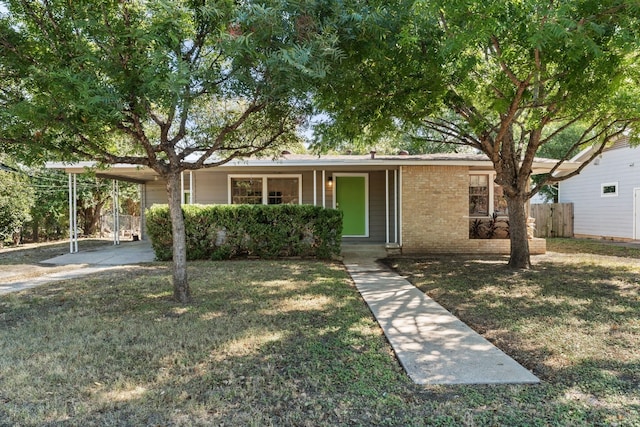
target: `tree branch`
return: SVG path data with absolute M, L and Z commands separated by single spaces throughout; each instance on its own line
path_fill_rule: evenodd
M 214 144 L 210 147 L 205 152 L 194 165 L 197 166 L 202 167 L 207 159 L 217 150 L 221 147 L 224 140 L 228 134 L 238 129 L 251 115 L 264 109 L 267 106 L 263 103 L 258 104 L 252 103 L 243 113 L 243 114 L 232 123 L 224 127 L 220 132 L 216 138 Z
M 596 124 L 592 124 L 583 134 L 576 143 L 573 144 L 566 152 L 562 159 L 559 160 L 549 172 L 546 178 L 538 184 L 534 190 L 532 190 L 531 195 L 535 194 L 543 186 L 547 184 L 561 182 L 579 174 L 584 168 L 603 152 L 609 142 L 621 136 L 628 130 L 630 125 L 639 120 L 613 120 L 594 136 L 584 139 L 588 132 L 595 128 Z M 570 158 L 571 152 L 580 146 L 596 140 L 602 138 L 600 143 L 598 143 L 598 148 L 592 152 L 588 159 L 583 162 L 576 170 L 562 176 L 554 176 L 561 166 Z M 617 125 L 622 125 L 614 132 L 607 135 L 607 131 Z
M 499 59 L 498 61 L 502 70 L 509 78 L 516 87 L 520 86 L 522 82 L 501 58 L 502 56 L 502 52 L 500 44 L 496 36 L 492 34 L 491 39 L 492 45 L 494 48 Z

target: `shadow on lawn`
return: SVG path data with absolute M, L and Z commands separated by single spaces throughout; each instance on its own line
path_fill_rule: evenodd
M 638 360 L 633 351 L 639 344 L 637 319 L 640 315 L 640 268 L 623 265 L 601 265 L 590 263 L 563 264 L 551 262 L 541 262 L 530 271 L 514 271 L 505 267 L 503 258 L 465 258 L 436 257 L 417 260 L 398 259 L 389 261 L 389 265 L 401 272 L 415 285 L 468 324 L 544 379 L 572 383 L 575 375 L 563 369 L 563 365 L 590 360 L 601 360 L 597 364 L 584 362 L 586 366 L 607 370 L 617 363 L 630 362 L 634 367 Z M 631 390 L 638 384 L 638 373 L 625 377 Z M 549 363 L 551 359 L 564 359 L 559 363 Z M 598 352 L 609 354 L 610 358 L 603 358 Z
M 12 372 L 0 372 L 0 390 L 23 376 L 38 379 L 40 396 L 19 392 L 28 383 L 14 385 L 12 393 L 0 395 L 6 402 L 4 419 L 12 420 L 13 414 L 26 410 L 43 414 L 36 424 L 47 425 L 41 421 L 52 418 L 51 425 L 99 425 L 106 423 L 128 425 L 164 425 L 228 423 L 235 425 L 303 424 L 310 418 L 330 425 L 347 420 L 341 414 L 344 403 L 335 396 L 382 396 L 387 383 L 410 385 L 393 358 L 373 319 L 339 266 L 307 267 L 304 262 L 267 264 L 264 271 L 249 272 L 257 263 L 229 262 L 216 264 L 215 272 L 195 266 L 189 270 L 195 301 L 190 307 L 170 302 L 169 269 L 158 266 L 137 267 L 125 273 L 91 276 L 70 286 L 60 283 L 0 300 L 0 330 L 13 331 L 1 337 L 10 341 L 23 334 L 30 339 L 6 352 L 7 361 L 15 361 Z M 33 356 L 30 363 L 20 363 L 22 346 Z M 304 280 L 292 284 L 296 277 Z
M 37 425 L 275 425 L 527 425 L 536 420 L 551 425 L 590 423 L 607 424 L 613 416 L 635 408 L 615 409 L 607 399 L 618 393 L 638 393 L 638 361 L 619 361 L 606 357 L 586 359 L 568 366 L 544 365 L 547 382 L 538 386 L 420 387 L 412 385 L 399 366 L 364 302 L 338 265 L 301 262 L 242 262 L 192 263 L 189 271 L 195 302 L 188 307 L 171 302 L 170 269 L 166 266 L 142 266 L 121 273 L 95 275 L 69 284 L 59 283 L 0 299 L 0 343 L 18 343 L 5 348 L 2 360 L 13 369 L 0 373 L 0 420 L 23 421 L 14 414 L 26 411 L 39 414 Z M 461 312 L 495 332 L 494 340 L 509 339 L 514 351 L 532 361 L 546 361 L 554 351 L 543 344 L 531 347 L 525 336 L 495 328 L 496 321 L 512 322 L 521 315 L 531 321 L 543 321 L 547 313 L 563 311 L 558 307 L 542 312 L 550 304 L 517 294 L 525 286 L 541 299 L 553 290 L 540 281 L 495 285 L 513 274 L 488 265 L 472 273 L 467 265 L 435 260 L 415 270 L 425 287 L 458 306 Z M 583 299 L 585 289 L 556 289 L 556 297 Z M 494 310 L 501 314 L 497 320 L 486 316 Z M 484 280 L 478 275 L 483 271 L 494 279 Z
M 627 316 L 640 314 L 640 268 L 610 265 L 605 267 L 590 264 L 570 265 L 560 265 L 544 262 L 527 271 L 514 271 L 507 268 L 502 259 L 490 259 L 479 262 L 477 258 L 469 259 L 434 258 L 419 260 L 389 260 L 388 265 L 398 271 L 420 289 L 454 311 L 471 308 L 480 313 L 499 313 L 498 318 L 504 317 L 518 319 L 530 317 L 537 318 L 561 314 L 563 310 L 571 310 L 571 314 L 587 322 L 610 320 L 624 320 Z

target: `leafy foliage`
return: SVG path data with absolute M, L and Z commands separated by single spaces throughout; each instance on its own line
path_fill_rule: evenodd
M 8 14 L 0 17 L 0 80 L 6 83 L 0 93 L 0 148 L 33 162 L 53 153 L 65 160 L 92 159 L 104 164 L 124 163 L 149 167 L 168 182 L 168 196 L 174 226 L 174 281 L 177 298 L 185 303 L 189 298 L 182 218 L 180 214 L 179 174 L 184 171 L 222 165 L 234 159 L 278 152 L 279 146 L 298 142 L 296 130 L 309 109 L 308 94 L 310 83 L 327 75 L 328 65 L 342 55 L 335 45 L 336 20 L 330 1 L 257 2 L 170 0 L 107 2 L 53 0 L 42 2 L 7 0 Z
M 508 219 L 502 217 L 498 217 L 497 213 L 494 212 L 488 219 L 482 218 L 476 218 L 470 220 L 469 231 L 469 239 L 482 239 L 505 238 L 509 238 L 510 235 L 509 230 L 509 223 Z
M 30 219 L 30 209 L 34 203 L 34 192 L 24 177 L 16 172 L 0 171 L 0 247 L 6 239 L 13 237 L 14 233 L 19 232 L 24 223 Z
M 325 59 L 335 59 L 338 52 L 331 48 L 331 30 L 324 36 L 328 12 L 322 3 L 257 3 L 168 1 L 106 3 L 98 7 L 87 1 L 69 2 L 58 0 L 43 3 L 8 1 L 9 14 L 0 20 L 0 39 L 3 43 L 1 76 L 12 84 L 0 99 L 4 109 L 0 115 L 3 149 L 19 152 L 26 149 L 33 158 L 53 151 L 67 158 L 97 159 L 105 163 L 123 162 L 148 166 L 162 174 L 201 167 L 215 153 L 216 160 L 210 166 L 267 149 L 278 140 L 292 141 L 300 113 L 304 111 L 306 80 L 326 76 Z
M 30 184 L 34 191 L 35 201 L 30 211 L 31 219 L 28 224 L 29 237 L 32 241 L 37 242 L 42 238 L 49 239 L 60 239 L 68 227 L 69 210 L 68 212 L 69 200 L 67 175 L 60 171 L 48 170 L 33 170 L 28 173 L 31 175 Z
M 358 32 L 344 42 L 343 49 L 352 55 L 330 84 L 322 88 L 317 98 L 318 106 L 329 117 L 319 131 L 318 147 L 332 144 L 332 140 L 350 141 L 362 128 L 375 135 L 397 128 L 421 129 L 427 140 L 472 148 L 486 154 L 496 170 L 496 183 L 503 187 L 509 207 L 512 256 L 509 263 L 513 267 L 530 267 L 524 204 L 541 187 L 529 188 L 533 162 L 541 147 L 552 143 L 569 128 L 580 125 L 583 131 L 572 137 L 558 154 L 559 160 L 545 180 L 566 179 L 580 172 L 587 163 L 561 178 L 553 174 L 576 150 L 595 144 L 592 160 L 611 141 L 628 133 L 640 119 L 640 62 L 637 55 L 640 42 L 640 7 L 637 2 L 610 0 L 600 2 L 568 0 L 542 4 L 535 0 L 470 2 L 445 0 L 427 1 L 372 2 L 358 22 Z
M 330 258 L 340 254 L 342 219 L 340 211 L 308 205 L 221 205 L 211 206 L 187 205 L 183 208 L 187 239 L 187 256 L 188 260 L 209 259 L 218 260 L 246 256 L 271 259 L 281 257 L 301 256 L 306 257 Z M 147 211 L 147 228 L 157 259 L 168 260 L 172 258 L 171 225 L 168 207 L 156 205 Z

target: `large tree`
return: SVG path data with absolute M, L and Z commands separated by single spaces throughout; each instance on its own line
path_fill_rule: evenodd
M 35 159 L 57 151 L 64 160 L 93 159 L 104 164 L 125 163 L 149 167 L 166 180 L 173 231 L 173 278 L 175 298 L 184 303 L 190 299 L 186 268 L 185 230 L 181 207 L 180 173 L 184 171 L 218 166 L 237 158 L 252 156 L 294 140 L 296 129 L 306 108 L 308 81 L 325 76 L 325 60 L 335 59 L 334 38 L 328 20 L 333 11 L 322 1 L 278 1 L 132 0 L 114 1 L 73 0 L 5 0 L 7 12 L 0 20 L 0 80 L 6 83 L 0 90 L 0 141 L 2 149 Z
M 531 0 L 490 0 L 473 2 L 457 0 L 400 1 L 396 4 L 379 1 L 379 6 L 369 3 L 360 31 L 345 41 L 344 51 L 352 53 L 337 78 L 318 95 L 319 107 L 330 117 L 322 130 L 332 135 L 343 135 L 347 140 L 365 126 L 368 130 L 402 126 L 420 130 L 435 142 L 468 146 L 486 154 L 496 170 L 495 182 L 503 187 L 508 204 L 511 246 L 509 265 L 515 268 L 529 268 L 530 260 L 527 236 L 525 203 L 540 187 L 530 188 L 533 160 L 540 149 L 570 128 L 580 124 L 582 129 L 559 155 L 560 160 L 546 180 L 566 179 L 552 173 L 578 149 L 595 144 L 592 159 L 612 140 L 631 131 L 640 116 L 640 41 L 640 2 L 620 0 L 554 0 L 546 2 Z M 337 99 L 333 93 L 344 94 Z

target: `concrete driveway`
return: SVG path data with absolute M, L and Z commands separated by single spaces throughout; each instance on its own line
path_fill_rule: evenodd
M 63 265 L 72 265 L 83 264 L 97 266 L 107 266 L 137 264 L 151 262 L 155 261 L 155 256 L 149 241 L 137 241 L 135 242 L 123 242 L 119 245 L 98 248 L 72 253 L 62 255 L 43 261 L 42 264 Z
M 149 241 L 138 241 L 136 242 L 123 242 L 119 245 L 107 246 L 85 250 L 75 253 L 69 253 L 42 261 L 35 270 L 26 274 L 22 271 L 5 271 L 0 278 L 0 295 L 32 288 L 47 283 L 75 278 L 86 275 L 136 264 L 152 262 L 156 259 Z

